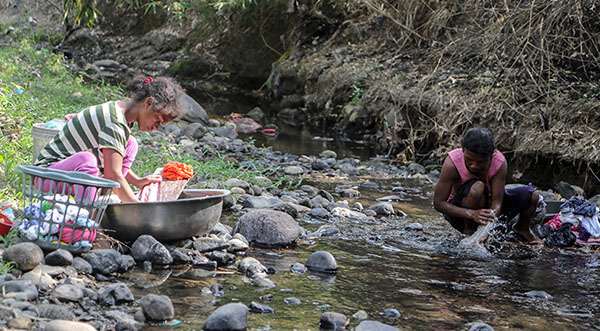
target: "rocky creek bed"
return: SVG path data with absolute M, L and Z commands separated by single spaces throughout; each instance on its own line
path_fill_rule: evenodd
M 431 207 L 432 191 L 439 173 L 416 163 L 398 166 L 381 156 L 363 160 L 352 157 L 339 158 L 334 151 L 326 150 L 317 155 L 298 155 L 256 147 L 253 143 L 239 139 L 235 130 L 212 119 L 209 126 L 178 123 L 165 126 L 148 136 L 140 135 L 141 148 L 160 152 L 162 147 L 151 141 L 168 142 L 166 148 L 185 153 L 201 153 L 205 157 L 223 157 L 240 165 L 253 164 L 291 178 L 304 178 L 299 187 L 277 188 L 266 176 L 253 185 L 233 177 L 224 183 L 234 193 L 224 201 L 224 212 L 221 221 L 209 234 L 174 243 L 160 243 L 148 235 L 117 249 L 93 250 L 76 257 L 64 250 L 45 253 L 32 243 L 20 243 L 3 251 L 3 260 L 17 262 L 18 269 L 0 278 L 2 327 L 11 329 L 80 330 L 186 329 L 229 330 L 330 329 L 383 330 L 427 328 L 489 330 L 493 328 L 561 328 L 592 329 L 597 327 L 600 306 L 598 282 L 599 255 L 595 248 L 552 250 L 539 246 L 507 244 L 490 259 L 478 259 L 457 248 L 460 238 Z M 213 188 L 221 184 L 200 179 L 191 186 Z

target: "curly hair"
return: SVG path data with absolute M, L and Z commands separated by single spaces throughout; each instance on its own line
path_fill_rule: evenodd
M 490 156 L 494 153 L 496 147 L 495 142 L 492 131 L 487 128 L 469 128 L 463 137 L 462 143 L 462 147 L 463 147 L 472 152 L 478 154 Z
M 175 82 L 170 78 L 166 77 L 157 77 L 153 78 L 142 75 L 138 75 L 129 81 L 126 88 L 129 93 L 131 98 L 136 102 L 140 102 L 149 97 L 152 97 L 154 101 L 153 106 L 153 111 L 160 112 L 172 119 L 178 119 L 184 116 L 186 111 L 180 104 L 180 98 L 184 92 L 180 85 Z

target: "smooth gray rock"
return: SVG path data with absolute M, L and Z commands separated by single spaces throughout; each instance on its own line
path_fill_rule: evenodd
M 363 310 L 360 310 L 358 311 L 352 315 L 352 318 L 356 320 L 363 321 L 361 320 L 365 320 L 369 317 L 368 316 L 367 312 Z
M 307 267 L 304 264 L 296 262 L 297 263 L 292 264 L 291 268 L 290 266 L 290 270 L 292 273 L 299 274 L 303 274 L 307 271 Z
M 302 229 L 292 217 L 283 212 L 265 209 L 257 209 L 249 212 L 241 217 L 235 226 L 233 232 L 242 234 L 248 241 L 252 245 L 272 247 L 278 247 L 290 245 L 296 242 L 302 233 Z
M 250 184 L 247 182 L 246 181 L 235 178 L 229 178 L 224 184 L 225 186 L 230 187 L 237 187 L 247 190 L 250 188 Z
M 252 257 L 246 257 L 239 262 L 238 266 L 238 270 L 244 274 L 248 277 L 252 278 L 257 275 L 263 274 L 266 275 L 267 273 L 267 268 L 259 261 Z
M 10 319 L 7 321 L 7 325 L 9 329 L 20 330 L 28 330 L 32 328 L 32 320 L 26 317 L 17 317 L 15 318 Z
M 399 311 L 395 309 L 391 308 L 389 308 L 379 313 L 384 317 L 387 318 L 395 319 L 400 317 L 401 315 Z
M 53 304 L 38 304 L 37 309 L 39 317 L 54 320 L 73 320 L 75 317 L 71 310 L 65 306 Z
M 250 306 L 249 309 L 250 312 L 260 314 L 270 314 L 275 313 L 274 309 L 267 305 L 253 301 L 252 301 Z
M 119 269 L 120 272 L 125 272 L 129 270 L 136 265 L 136 263 L 134 259 L 131 255 L 122 255 L 121 262 Z
M 330 201 L 323 197 L 324 196 L 317 195 L 310 200 L 311 202 L 310 204 L 312 205 L 313 209 L 316 208 L 320 208 L 324 207 L 328 205 Z
M 241 303 L 229 303 L 218 308 L 208 317 L 203 326 L 202 329 L 208 331 L 225 330 L 238 331 L 247 330 L 248 312 L 248 307 Z
M 414 231 L 423 231 L 423 225 L 420 223 L 415 222 L 408 224 L 405 228 L 405 230 Z
M 247 113 L 246 112 L 246 116 L 251 118 L 260 123 L 264 120 L 265 116 L 264 112 L 259 107 L 255 107 Z
M 312 169 L 315 170 L 319 171 L 322 170 L 326 170 L 330 168 L 330 167 L 325 161 L 320 159 L 315 159 L 311 164 Z
M 243 195 L 237 200 L 244 208 L 253 209 L 257 209 L 270 208 L 283 202 L 281 199 L 274 197 L 252 196 L 247 195 Z
M 222 251 L 212 251 L 205 253 L 206 257 L 213 261 L 216 261 L 218 266 L 226 266 L 231 264 L 235 262 L 236 258 L 235 255 Z
M 199 103 L 186 93 L 182 93 L 182 94 L 179 100 L 180 106 L 186 110 L 186 112 L 182 119 L 186 121 L 194 123 L 194 122 L 198 122 L 208 126 L 209 121 L 208 120 L 208 115 L 204 109 Z
M 45 258 L 45 264 L 51 265 L 54 266 L 67 266 L 72 265 L 73 261 L 73 255 L 68 251 L 64 249 L 58 249 L 54 251 L 49 253 Z
M 553 296 L 544 291 L 529 291 L 524 293 L 525 296 L 532 298 L 547 300 L 552 299 L 553 297 Z
M 39 290 L 43 291 L 47 291 L 52 288 L 56 285 L 56 281 L 50 275 L 46 273 L 41 271 L 41 267 L 40 269 L 39 266 L 26 273 L 21 276 L 20 280 L 28 280 L 32 282 Z
M 169 297 L 162 295 L 148 294 L 141 299 L 140 302 L 143 311 L 146 318 L 151 321 L 162 321 L 172 319 L 174 316 L 174 309 L 171 301 Z
M 341 197 L 344 198 L 351 198 L 358 197 L 361 195 L 359 191 L 355 189 L 351 188 L 336 188 L 336 194 Z
M 228 126 L 222 126 L 215 129 L 214 130 L 215 135 L 219 137 L 224 137 L 229 139 L 232 140 L 238 137 L 238 133 L 232 128 Z
M 321 219 L 325 219 L 329 216 L 329 212 L 327 209 L 319 207 L 318 207 L 310 210 L 307 215 L 312 217 Z
M 276 287 L 276 285 L 273 281 L 269 279 L 264 275 L 258 275 L 254 277 L 253 276 L 252 282 L 253 286 L 263 289 L 268 289 Z
M 7 281 L 0 284 L 0 293 L 2 293 L 5 298 L 14 298 L 18 300 L 28 301 L 37 300 L 39 293 L 37 287 L 29 280 L 22 280 L 17 280 Z
M 97 329 L 87 323 L 71 321 L 67 320 L 54 320 L 47 323 L 44 330 L 47 331 L 93 331 Z
M 299 299 L 295 297 L 286 297 L 288 298 L 284 298 L 284 302 L 289 305 L 298 305 L 302 304 L 302 301 Z
M 356 327 L 355 331 L 399 331 L 399 329 L 395 327 L 376 321 L 365 320 L 367 321 L 363 321 Z
M 228 252 L 232 253 L 245 251 L 249 249 L 249 244 L 244 240 L 242 240 L 238 238 L 232 238 L 226 243 L 230 245 L 227 249 Z M 239 233 L 235 235 L 240 235 Z
M 345 328 L 349 323 L 348 318 L 344 315 L 340 313 L 332 312 L 324 312 L 320 317 L 320 330 L 341 330 Z
M 74 285 L 66 284 L 62 284 L 54 288 L 52 292 L 52 296 L 63 302 L 76 302 L 80 301 L 83 297 L 83 291 L 78 287 Z
M 265 188 L 270 188 L 272 185 L 272 180 L 267 177 L 263 176 L 257 176 L 253 178 L 254 184 L 255 182 L 257 186 L 258 185 Z
M 301 175 L 305 173 L 305 171 L 302 167 L 298 166 L 287 166 L 284 170 L 284 172 L 285 174 L 294 176 L 297 175 Z
M 207 130 L 205 126 L 201 123 L 193 123 L 188 125 L 183 128 L 183 133 L 186 137 L 197 140 L 203 137 L 207 132 Z M 182 144 L 182 141 L 180 141 L 180 144 Z
M 356 167 L 349 163 L 341 163 L 339 166 L 339 168 L 340 172 L 345 174 L 353 176 L 355 175 L 359 175 L 360 173 L 356 168 Z
M 208 237 L 203 237 L 196 239 L 193 243 L 193 248 L 197 250 L 202 253 L 207 252 L 218 250 L 226 249 L 230 247 L 230 244 L 218 238 Z
M 208 233 L 210 234 L 214 234 L 220 237 L 223 234 L 231 234 L 232 230 L 232 229 L 230 226 L 222 224 L 223 223 L 218 222 L 217 223 L 213 229 Z
M 427 172 L 424 166 L 420 164 L 416 163 L 410 163 L 407 168 L 408 172 L 412 175 L 417 174 L 426 174 Z
M 149 235 L 143 235 L 138 237 L 131 247 L 131 254 L 137 262 L 150 261 L 154 265 L 169 265 L 174 261 L 165 246 L 159 242 L 153 237 Z
M 122 255 L 117 251 L 109 249 L 99 249 L 97 250 L 92 250 L 86 253 L 82 254 L 82 258 L 86 261 L 92 266 L 93 272 L 98 274 L 107 275 L 118 271 L 121 265 Z
M 392 215 L 394 213 L 394 209 L 392 204 L 388 202 L 380 202 L 369 207 L 369 209 L 374 211 L 378 214 L 376 215 L 388 216 Z
M 318 251 L 311 254 L 306 263 L 306 267 L 311 271 L 327 273 L 335 273 L 338 267 L 335 259 L 331 253 L 324 251 Z
M 485 323 L 481 322 L 475 322 L 473 323 L 472 323 L 469 329 L 469 331 L 494 331 L 494 329 L 489 325 Z
M 324 190 L 319 190 L 318 194 L 326 199 L 330 202 L 334 202 L 334 198 L 332 194 Z
M 6 262 L 12 262 L 16 263 L 18 269 L 24 271 L 28 271 L 34 268 L 38 265 L 42 263 L 44 256 L 43 252 L 40 247 L 32 243 L 26 242 L 22 242 L 9 247 L 3 252 L 2 256 L 2 260 Z
M 320 157 L 325 158 L 333 158 L 333 159 L 337 158 L 337 153 L 331 150 L 323 150 L 319 155 Z
M 134 302 L 134 297 L 131 291 L 126 284 L 122 283 L 118 283 L 110 285 L 101 287 L 98 291 L 98 300 L 99 304 L 106 306 L 112 306 L 127 303 Z
M 92 274 L 93 270 L 93 268 L 91 264 L 84 259 L 80 257 L 75 257 L 73 260 L 72 265 L 79 273 L 88 274 Z

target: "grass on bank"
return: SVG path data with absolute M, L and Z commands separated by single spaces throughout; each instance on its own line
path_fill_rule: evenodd
M 14 36 L 11 45 L 0 48 L 0 202 L 18 205 L 20 198 L 21 174 L 17 168 L 19 164 L 32 164 L 33 139 L 31 132 L 33 123 L 41 123 L 56 118 L 61 118 L 66 114 L 80 111 L 86 107 L 112 100 L 123 99 L 125 95 L 121 87 L 101 82 L 88 83 L 84 81 L 82 75 L 73 71 L 69 61 L 60 54 L 55 54 L 41 46 L 48 41 L 43 39 L 43 34 L 31 33 L 21 36 Z M 133 168 L 135 172 L 141 175 L 149 173 L 170 161 L 182 162 L 192 165 L 195 171 L 202 179 L 215 180 L 221 183 L 229 178 L 234 177 L 252 182 L 252 177 L 263 174 L 263 169 L 251 167 L 242 167 L 224 160 L 224 155 L 218 155 L 212 158 L 178 152 L 168 148 L 167 142 L 152 138 L 140 132 L 134 132 L 134 136 L 148 138 L 162 149 L 159 153 L 141 148 Z

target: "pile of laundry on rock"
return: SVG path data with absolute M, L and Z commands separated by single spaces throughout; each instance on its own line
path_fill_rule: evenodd
M 23 209 L 25 216 L 18 229 L 26 239 L 32 241 L 39 240 L 51 243 L 60 243 L 64 245 L 71 245 L 75 247 L 91 247 L 96 237 L 96 229 L 98 225 L 91 217 L 88 209 L 80 207 L 72 196 L 57 194 L 44 196 L 41 201 L 34 201 Z
M 600 233 L 599 208 L 594 204 L 584 199 L 578 198 L 572 198 L 561 204 L 559 213 L 555 215 L 552 219 L 542 225 L 538 225 L 534 227 L 534 233 L 539 237 L 544 240 L 544 244 L 548 247 L 552 248 L 563 247 L 569 247 L 576 244 L 581 246 L 590 245 L 600 245 Z

